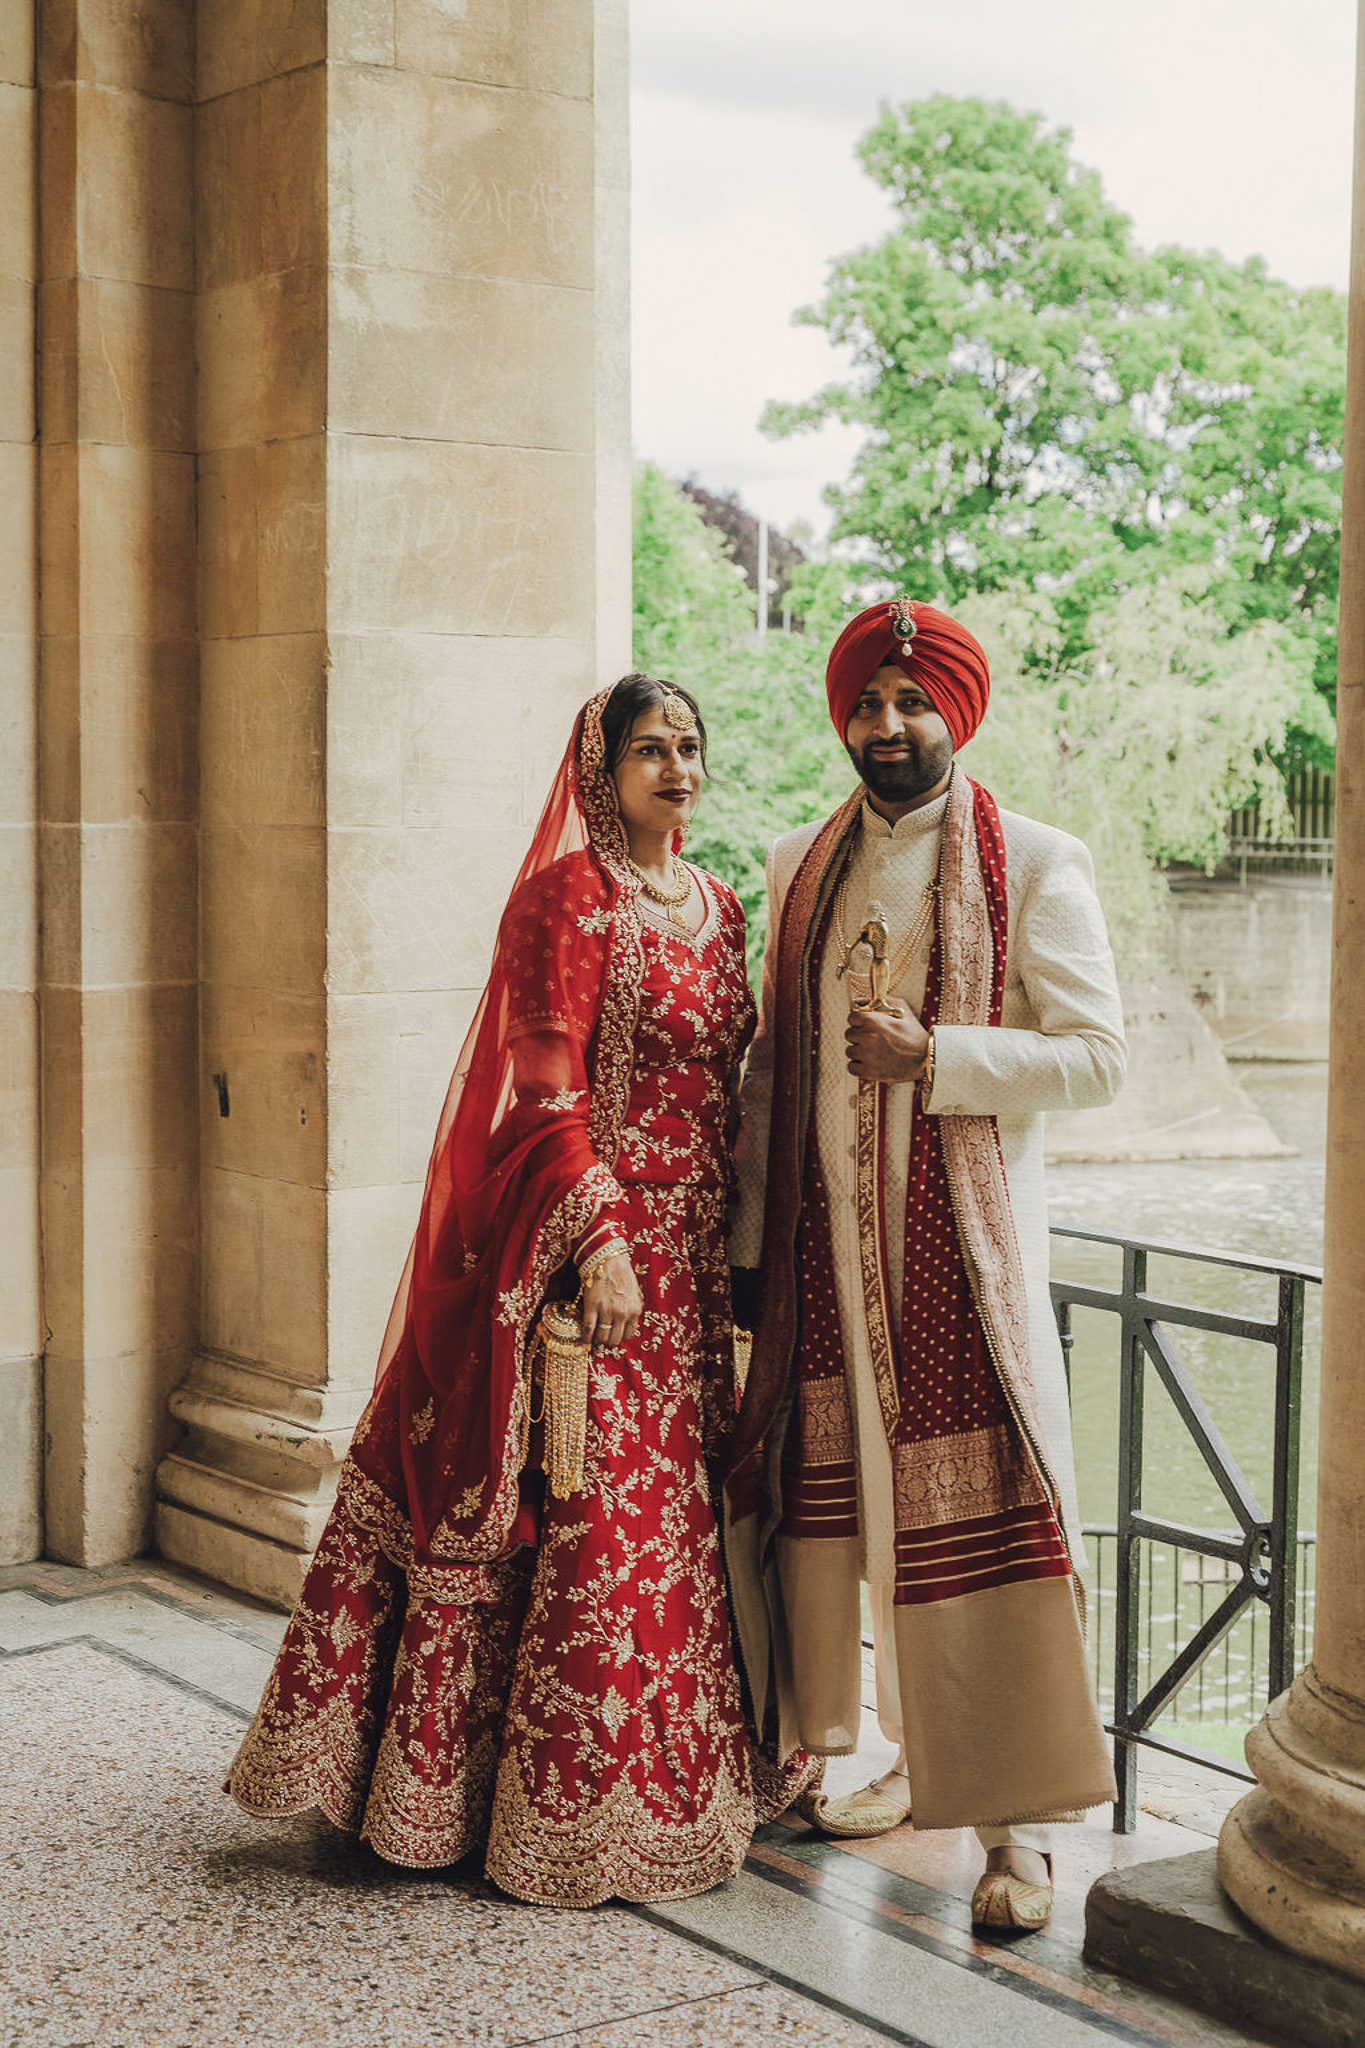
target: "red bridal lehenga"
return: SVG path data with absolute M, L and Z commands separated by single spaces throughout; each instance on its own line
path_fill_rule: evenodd
M 717 1490 L 735 1409 L 732 1327 L 723 1235 L 731 1081 L 754 1022 L 744 970 L 742 910 L 724 885 L 702 877 L 708 916 L 697 936 L 660 928 L 642 914 L 601 749 L 601 696 L 585 707 L 501 926 L 490 981 L 462 1054 L 435 1146 L 417 1236 L 386 1339 L 375 1392 L 344 1464 L 337 1497 L 259 1708 L 232 1767 L 227 1788 L 250 1814 L 282 1817 L 315 1806 L 396 1864 L 438 1867 L 484 1850 L 486 1875 L 515 1897 L 555 1905 L 684 1898 L 737 1870 L 755 1827 L 795 1797 L 815 1767 L 800 1752 L 781 1770 L 753 1745 L 741 1701 L 717 1535 Z M 537 1314 L 578 1243 L 607 1226 L 627 1240 L 646 1304 L 639 1337 L 592 1360 L 583 1486 L 562 1500 L 547 1492 L 525 1361 Z

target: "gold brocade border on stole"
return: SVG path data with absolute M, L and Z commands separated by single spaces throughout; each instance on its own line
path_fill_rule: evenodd
M 1046 1454 L 1032 1370 L 1025 1280 L 994 1117 L 945 1113 L 939 1120 L 949 1190 L 969 1281 L 990 1354 L 1026 1447 L 1061 1524 L 1059 1489 Z M 972 785 L 956 770 L 951 781 L 943 829 L 939 904 L 940 996 L 937 1022 L 946 1025 L 988 1026 L 992 1007 L 994 946 L 977 837 Z
M 615 1165 L 628 1109 L 634 1062 L 634 1045 L 644 968 L 644 950 L 639 916 L 632 899 L 613 916 L 606 981 L 595 1041 L 588 1118 L 589 1136 L 599 1160 L 609 1167 Z
M 740 1467 L 766 1438 L 771 1500 L 776 1511 L 769 1515 L 769 1534 L 780 1519 L 780 1459 L 793 1394 L 792 1373 L 797 1341 L 797 1245 L 812 1088 L 812 1018 L 809 979 L 815 938 L 851 841 L 863 799 L 861 786 L 820 828 L 798 866 L 783 904 L 777 930 L 777 984 L 794 995 L 792 1004 L 779 1002 L 774 1022 L 774 1064 L 761 1261 L 764 1301 L 732 1448 L 733 1463 Z
M 408 1570 L 412 1560 L 411 1524 L 409 1518 L 372 1478 L 359 1467 L 348 1453 L 340 1473 L 336 1498 L 354 1524 L 371 1535 L 384 1555 L 401 1569 Z
M 856 1100 L 855 1193 L 862 1293 L 867 1333 L 878 1400 L 888 1441 L 893 1440 L 900 1413 L 898 1367 L 891 1322 L 883 1208 L 884 1124 L 884 1091 L 879 1084 L 859 1081 Z
M 804 1462 L 813 1465 L 845 1464 L 851 1461 L 855 1453 L 846 1383 L 844 1378 L 802 1378 L 798 1391 L 801 1447 Z
M 939 1528 L 950 1523 L 998 1514 L 1014 1507 L 1041 1504 L 1046 1496 L 1029 1460 L 1022 1458 L 1009 1426 L 1003 1423 L 986 1428 L 908 1443 L 897 1442 L 892 1448 L 896 1530 Z
M 931 1444 L 904 1447 L 911 1455 L 897 1465 L 897 1519 L 905 1490 L 912 1526 L 949 1521 L 1045 1499 L 1058 1509 L 1059 1491 L 1046 1456 L 1031 1365 L 1025 1281 L 994 1118 L 946 1113 L 938 1121 L 952 1205 L 969 1284 L 994 1367 L 1042 1491 L 1023 1491 L 1007 1430 L 975 1432 L 980 1446 L 964 1467 Z M 994 943 L 977 834 L 972 784 L 956 769 L 951 780 L 942 831 L 941 886 L 938 894 L 940 995 L 936 1022 L 947 1025 L 989 1026 L 994 982 Z M 882 1089 L 860 1083 L 856 1104 L 855 1183 L 862 1294 L 871 1361 L 884 1425 L 893 1447 L 900 1408 L 896 1349 L 891 1320 L 881 1193 L 884 1146 Z M 999 1463 L 994 1497 L 979 1464 L 992 1445 Z M 921 1449 L 939 1474 L 932 1486 L 922 1487 Z M 964 1499 L 945 1486 L 950 1467 L 966 1480 Z M 929 1501 L 937 1501 L 937 1517 L 928 1514 Z

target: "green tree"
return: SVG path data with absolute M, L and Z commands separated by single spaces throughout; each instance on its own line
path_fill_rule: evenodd
M 644 463 L 636 474 L 633 510 L 633 637 L 635 662 L 666 675 L 727 650 L 752 622 L 752 609 L 741 574 L 727 556 L 721 536 L 705 522 L 697 505 L 654 464 Z
M 958 612 L 990 651 L 993 690 L 987 718 L 962 755 L 964 769 L 992 790 L 1003 805 L 1075 833 L 1091 851 L 1117 957 L 1129 973 L 1149 964 L 1167 892 L 1161 869 L 1170 862 L 1211 865 L 1223 855 L 1228 812 L 1259 797 L 1269 830 L 1290 828 L 1283 783 L 1275 762 L 1301 699 L 1312 650 L 1291 630 L 1263 621 L 1230 635 L 1194 571 L 1128 591 L 1092 622 L 1092 646 L 1070 656 L 1051 600 L 1033 593 L 1004 591 L 965 600 Z
M 819 648 L 814 639 L 778 634 L 758 646 L 747 589 L 693 500 L 652 464 L 636 472 L 634 531 L 634 659 L 639 667 L 682 683 L 697 695 L 707 726 L 710 782 L 687 850 L 730 883 L 741 897 L 749 922 L 751 964 L 760 956 L 766 917 L 765 858 L 777 835 L 834 807 L 852 784 L 848 762 L 830 742 Z
M 691 673 L 707 724 L 710 781 L 688 844 L 689 855 L 727 880 L 741 898 L 748 922 L 750 965 L 756 976 L 766 928 L 766 854 L 775 838 L 803 823 L 827 815 L 849 794 L 857 777 L 831 729 L 827 713 L 821 648 L 804 636 L 775 634 L 762 649 L 754 642 L 695 664 Z
M 769 407 L 767 429 L 785 435 L 838 419 L 866 430 L 849 483 L 831 491 L 835 538 L 854 542 L 868 572 L 954 607 L 970 593 L 1020 586 L 1050 594 L 1065 646 L 1074 653 L 1088 645 L 1090 614 L 1142 580 L 1200 566 L 1210 601 L 1234 629 L 1264 618 L 1288 625 L 1311 642 L 1319 691 L 1332 690 L 1344 389 L 1345 298 L 1329 290 L 1297 292 L 1269 278 L 1260 262 L 1137 247 L 1129 218 L 1106 200 L 1097 174 L 1072 160 L 1069 133 L 998 103 L 938 96 L 886 111 L 859 144 L 860 161 L 892 200 L 898 222 L 882 242 L 837 260 L 823 301 L 797 315 L 851 353 L 853 374 L 801 404 Z M 1304 741 L 1323 740 L 1329 725 L 1309 694 L 1295 715 Z
M 1264 620 L 1230 633 L 1199 572 L 1188 571 L 1129 590 L 1092 615 L 1088 645 L 1073 651 L 1052 597 L 1018 586 L 974 594 L 955 607 L 989 652 L 993 681 L 987 721 L 963 754 L 964 766 L 1006 806 L 1071 831 L 1089 844 L 1120 964 L 1130 972 L 1145 966 L 1164 899 L 1163 862 L 1217 860 L 1229 810 L 1259 794 L 1272 822 L 1284 789 L 1275 758 L 1302 694 L 1313 651 L 1300 635 Z M 855 785 L 855 773 L 829 722 L 824 682 L 826 650 L 857 600 L 838 564 L 806 564 L 797 574 L 806 605 L 807 633 L 770 635 L 765 645 L 725 627 L 730 570 L 721 558 L 699 555 L 691 505 L 659 471 L 646 469 L 636 485 L 649 514 L 635 528 L 650 586 L 642 609 L 637 557 L 637 663 L 692 687 L 708 724 L 710 780 L 688 852 L 735 887 L 748 915 L 751 968 L 756 970 L 766 923 L 765 855 L 775 837 L 832 810 Z M 673 518 L 668 493 L 676 492 L 686 516 Z

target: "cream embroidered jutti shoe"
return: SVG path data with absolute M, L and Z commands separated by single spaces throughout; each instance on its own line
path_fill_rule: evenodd
M 860 1790 L 832 1800 L 822 1793 L 816 1794 L 799 1808 L 803 1816 L 823 1832 L 834 1837 L 853 1839 L 871 1838 L 889 1832 L 910 1819 L 911 1807 L 909 1784 L 905 1773 L 892 1771 Z
M 986 1870 L 975 1888 L 971 1903 L 971 1918 L 974 1926 L 999 1930 L 1038 1931 L 1047 1924 L 1053 1910 L 1052 1857 L 1044 1854 L 1049 1881 L 1042 1884 L 1026 1880 L 1007 1868 L 993 1867 L 991 1858 L 1006 1858 L 1010 1853 L 1008 1846 L 989 1850 Z

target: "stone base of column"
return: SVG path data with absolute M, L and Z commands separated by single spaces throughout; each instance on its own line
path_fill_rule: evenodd
M 1258 2038 L 1279 2038 L 1300 2048 L 1357 2048 L 1365 2038 L 1365 1984 L 1333 1968 L 1289 1952 L 1261 1932 L 1232 1905 L 1218 1881 L 1218 1852 L 1211 1849 L 1109 1872 L 1093 1885 L 1087 1898 L 1085 1960 L 1254 2031 Z
M 43 1360 L 37 1357 L 0 1360 L 0 1411 L 6 1422 L 0 1437 L 0 1564 L 22 1564 L 38 1558 L 42 1551 L 42 1470 Z
M 1259 1784 L 1228 1816 L 1220 1837 L 1217 1872 L 1232 1899 L 1254 1923 L 1286 1948 L 1326 1963 L 1365 1982 L 1365 1704 L 1336 1691 L 1309 1664 L 1247 1737 L 1247 1758 Z
M 161 1461 L 157 1474 L 156 1545 L 161 1556 L 280 1607 L 291 1608 L 331 1506 L 339 1467 L 368 1395 L 368 1389 L 339 1391 L 329 1387 L 300 1387 L 239 1362 L 209 1355 L 200 1357 L 170 1401 L 171 1414 L 187 1428 L 185 1440 Z

